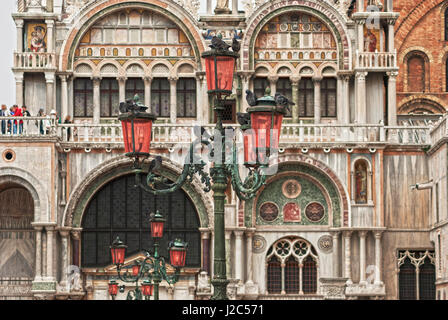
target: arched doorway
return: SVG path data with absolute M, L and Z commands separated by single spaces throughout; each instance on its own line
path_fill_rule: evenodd
M 82 221 L 81 264 L 82 268 L 104 267 L 111 264 L 110 251 L 109 247 L 113 240 L 118 236 L 128 245 L 127 256 L 139 253 L 143 249 L 150 249 L 152 245 L 152 240 L 150 236 L 149 213 L 159 210 L 167 220 L 165 227 L 164 237 L 160 240 L 160 252 L 162 256 L 168 257 L 167 250 L 168 242 L 176 238 L 180 238 L 189 243 L 186 262 L 186 267 L 197 268 L 201 267 L 200 235 L 199 228 L 200 224 L 198 215 L 192 201 L 183 190 L 179 190 L 171 194 L 156 196 L 134 187 L 135 180 L 134 175 L 130 174 L 116 178 L 105 185 L 94 195 L 85 209 Z
M 32 299 L 31 289 L 31 285 L 34 278 L 35 258 L 35 246 L 34 231 L 31 224 L 34 217 L 34 202 L 32 196 L 27 189 L 17 184 L 5 184 L 0 187 L 0 299 Z

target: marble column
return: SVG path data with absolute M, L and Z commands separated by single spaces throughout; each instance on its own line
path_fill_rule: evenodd
M 202 245 L 202 269 L 208 273 L 206 274 L 210 276 L 210 232 L 208 228 L 200 228 Z
M 246 283 L 253 284 L 253 277 L 252 248 L 252 243 L 254 231 L 252 230 L 246 230 L 245 235 L 246 233 L 246 279 L 247 279 Z
M 212 0 L 207 0 L 206 5 L 206 11 L 208 15 L 211 15 L 212 13 Z
M 144 81 L 144 85 L 145 89 L 144 90 L 145 94 L 144 101 L 145 106 L 147 106 L 148 107 L 147 112 L 148 112 L 152 113 L 153 111 L 151 105 L 151 88 L 153 77 L 147 76 L 146 75 L 143 79 Z
M 338 109 L 337 113 L 339 124 L 350 124 L 350 97 L 349 93 L 350 83 L 350 75 L 344 74 L 338 74 L 338 90 L 337 97 L 338 101 L 337 103 Z
M 65 118 L 68 114 L 68 87 L 67 82 L 68 76 L 66 75 L 59 75 L 61 82 L 61 115 L 60 115 L 62 123 L 65 119 Z
M 360 244 L 359 242 L 360 252 L 360 285 L 366 285 L 366 239 L 367 231 L 359 231 L 359 238 Z
M 394 42 L 395 38 L 394 33 L 394 26 L 396 22 L 396 20 L 394 19 L 387 19 L 388 31 L 387 29 L 388 35 L 388 51 L 389 53 L 393 53 L 395 50 Z
M 397 115 L 396 100 L 397 102 L 396 93 L 396 84 L 398 73 L 397 71 L 393 71 L 391 72 L 387 72 L 388 78 L 388 125 L 391 126 L 396 126 L 397 124 Z
M 286 294 L 285 287 L 285 269 L 286 265 L 283 261 L 281 264 L 281 294 L 284 295 Z M 299 279 L 299 283 L 301 283 L 300 280 L 300 278 Z M 300 273 L 299 276 L 300 277 Z
M 313 77 L 314 89 L 314 123 L 316 124 L 320 124 L 321 122 L 321 85 L 322 77 Z
M 16 19 L 15 21 L 17 33 L 16 37 L 17 41 L 17 52 L 20 53 L 24 51 L 23 48 L 23 32 L 24 20 L 22 19 Z
M 46 86 L 46 113 L 48 114 L 55 108 L 54 105 L 54 91 L 55 77 L 55 73 L 53 72 L 45 72 Z
M 204 112 L 206 108 L 201 108 L 202 102 L 202 83 L 204 79 L 204 77 L 205 76 L 196 74 L 196 118 L 198 122 L 202 125 L 202 124 L 206 124 L 206 121 L 204 121 Z
M 356 109 L 355 107 L 356 113 L 356 122 L 359 124 L 366 124 L 367 120 L 366 99 L 366 78 L 368 73 L 366 72 L 357 72 L 356 75 Z
M 45 20 L 45 22 L 47 26 L 47 52 L 49 53 L 53 53 L 54 51 L 54 31 L 53 33 L 54 27 L 54 20 Z
M 100 121 L 101 112 L 100 111 L 101 104 L 100 97 L 100 92 L 101 78 L 97 77 L 92 77 L 93 83 L 93 122 L 98 124 Z
M 232 14 L 234 15 L 238 15 L 238 0 L 232 0 Z
M 244 256 L 242 243 L 243 231 L 239 230 L 235 230 L 234 232 L 235 236 L 235 279 L 240 281 L 238 282 L 242 284 L 244 279 L 243 278 L 243 260 Z
M 366 22 L 365 20 L 357 20 L 356 22 L 357 34 L 358 42 L 357 40 L 358 45 L 357 49 L 359 53 L 363 53 L 364 51 L 364 26 Z
M 339 256 L 339 236 L 340 232 L 336 231 L 332 233 L 333 245 L 333 277 L 335 278 L 339 277 L 339 263 L 340 265 Z
M 119 102 L 125 102 L 126 100 L 126 83 L 127 77 L 121 76 L 117 78 L 119 89 Z M 129 97 L 132 98 L 134 97 Z
M 376 265 L 375 272 L 375 280 L 374 284 L 377 285 L 382 285 L 381 274 L 381 259 L 382 253 L 381 242 L 382 232 L 378 231 L 374 233 L 375 239 L 375 267 Z
M 59 284 L 59 285 L 67 291 L 68 291 L 68 284 L 69 260 L 69 242 L 70 228 L 60 228 L 59 232 L 61 236 L 61 250 L 62 248 L 61 255 L 62 260 L 61 269 L 61 280 Z
M 304 294 L 303 289 L 303 265 L 304 267 L 303 263 L 300 263 L 299 266 L 299 294 L 302 295 Z
M 41 226 L 34 226 L 36 238 L 36 242 L 35 249 L 36 247 L 35 254 L 35 260 L 36 258 L 35 265 L 35 277 L 34 281 L 42 281 L 43 276 L 42 271 L 42 231 L 43 227 Z
M 268 80 L 270 84 L 271 94 L 273 96 L 275 95 L 276 91 L 277 82 L 279 78 L 277 75 L 270 75 L 272 76 L 268 76 Z
M 22 72 L 14 72 L 15 81 L 16 85 L 16 104 L 20 106 L 23 106 L 24 104 L 24 73 Z
M 170 122 L 174 124 L 177 120 L 177 85 L 178 77 L 170 77 L 168 79 L 170 83 Z
M 292 122 L 295 123 L 299 123 L 299 85 L 301 77 L 299 76 L 291 76 L 290 78 L 292 90 L 292 101 L 296 104 L 294 105 L 293 105 L 291 109 L 292 117 Z
M 348 279 L 346 284 L 351 284 L 353 283 L 351 277 L 351 237 L 352 231 L 344 231 L 344 247 L 345 253 L 344 258 L 344 277 Z
M 71 233 L 72 237 L 72 242 L 73 246 L 72 251 L 72 261 L 71 263 L 76 266 L 80 267 L 80 240 L 82 228 L 76 228 L 76 229 L 72 229 Z
M 46 229 L 47 237 L 47 260 L 46 266 L 47 268 L 46 277 L 47 275 L 47 281 L 55 281 L 55 277 L 53 265 L 54 263 L 54 248 L 55 250 L 54 243 L 55 227 L 53 226 L 46 226 L 45 229 Z

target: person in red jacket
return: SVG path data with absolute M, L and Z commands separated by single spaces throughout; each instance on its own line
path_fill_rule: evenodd
M 14 112 L 13 116 L 16 117 L 21 117 L 23 116 L 22 109 L 20 108 L 16 105 L 14 105 L 13 108 L 13 112 Z M 21 134 L 23 130 L 23 120 L 19 120 L 19 134 Z M 17 122 L 15 119 L 14 124 L 13 133 L 16 134 L 17 134 Z

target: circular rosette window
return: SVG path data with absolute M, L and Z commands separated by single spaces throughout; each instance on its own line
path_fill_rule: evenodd
M 277 218 L 279 214 L 279 210 L 276 204 L 272 202 L 266 202 L 261 205 L 260 210 L 260 214 L 259 212 L 261 219 L 262 219 L 267 222 L 272 222 L 277 219 Z
M 325 209 L 322 204 L 321 204 L 317 202 L 313 202 L 309 204 L 308 204 L 305 210 L 305 216 L 312 222 L 319 222 L 323 218 L 325 213 Z

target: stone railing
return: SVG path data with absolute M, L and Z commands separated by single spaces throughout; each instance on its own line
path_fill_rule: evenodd
M 395 144 L 415 146 L 427 146 L 432 143 L 429 135 L 430 127 L 424 126 L 399 126 L 389 127 L 379 124 L 367 124 L 363 125 L 353 124 L 346 125 L 334 124 L 283 124 L 280 142 L 282 148 L 301 147 L 352 147 L 358 145 L 374 147 L 379 144 Z M 122 147 L 123 140 L 121 124 L 117 123 L 101 124 L 84 123 L 64 124 L 58 123 L 52 118 L 46 117 L 42 118 L 34 117 L 0 117 L 0 137 L 7 137 L 54 136 L 58 138 L 61 144 L 88 148 L 88 145 L 92 145 L 116 147 Z M 188 144 L 195 139 L 193 126 L 186 124 L 153 124 L 152 143 L 157 147 L 173 147 L 179 144 Z M 238 129 L 237 141 L 242 143 L 242 135 Z M 204 127 L 211 133 L 214 125 L 210 124 Z M 225 126 L 237 128 L 240 126 L 230 124 Z
M 357 49 L 355 60 L 355 68 L 360 69 L 369 69 L 367 70 L 376 69 L 391 69 L 398 68 L 397 63 L 397 56 L 396 49 L 394 53 L 382 52 L 359 52 Z
M 56 68 L 56 55 L 52 53 L 20 52 L 14 52 L 14 68 L 21 69 L 51 69 Z
M 430 131 L 431 142 L 431 146 L 436 144 L 440 141 L 445 138 L 448 138 L 448 132 L 447 119 L 448 115 L 445 115 L 445 116 L 435 123 L 434 124 Z

